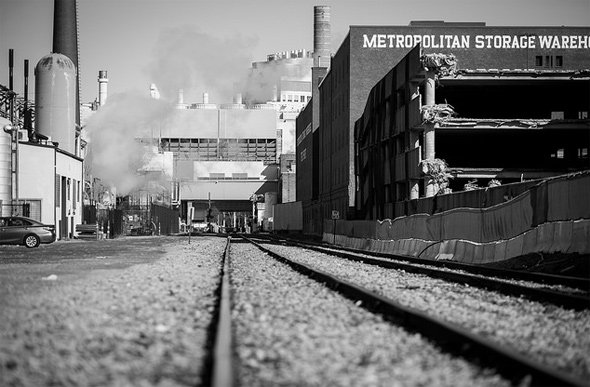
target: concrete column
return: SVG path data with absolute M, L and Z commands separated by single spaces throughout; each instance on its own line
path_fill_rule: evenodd
M 431 160 L 435 158 L 435 124 L 433 123 L 427 125 L 424 130 L 424 159 Z M 425 89 L 425 105 L 435 105 L 435 73 L 432 71 L 427 71 L 426 78 L 424 89 Z M 435 188 L 433 183 L 429 182 L 428 177 L 425 181 L 425 197 L 433 197 L 435 193 Z
M 409 145 L 410 149 L 419 148 L 420 144 L 420 136 L 418 132 L 410 130 L 410 134 Z M 410 186 L 410 198 L 411 200 L 419 198 L 419 181 L 413 180 Z M 413 100 L 417 98 L 420 98 L 419 87 L 418 83 L 411 83 L 410 85 L 411 99 Z

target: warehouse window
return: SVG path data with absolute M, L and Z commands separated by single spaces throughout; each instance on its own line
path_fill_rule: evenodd
M 545 59 L 544 67 L 552 67 L 552 56 L 547 55 L 546 54 Z
M 555 67 L 563 67 L 563 56 L 556 56 L 555 59 Z
M 543 57 L 539 55 L 535 57 L 535 66 L 537 67 L 541 67 L 543 64 Z
M 61 180 L 61 176 L 60 175 L 56 175 L 55 178 L 55 205 L 56 207 L 60 207 L 61 199 L 60 201 L 61 194 L 60 190 L 61 186 L 60 184 Z
M 586 148 L 578 148 L 578 158 L 581 159 L 588 159 L 588 148 L 584 147 Z

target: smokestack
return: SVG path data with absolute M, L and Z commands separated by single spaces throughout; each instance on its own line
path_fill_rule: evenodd
M 242 104 L 242 94 L 240 93 L 236 93 L 234 97 L 234 104 Z
M 98 100 L 99 106 L 103 106 L 106 102 L 107 96 L 107 90 L 108 82 L 107 71 L 101 70 L 99 73 L 98 77 L 99 89 Z
M 203 95 L 203 104 L 208 104 L 209 102 L 209 96 L 207 92 L 204 92 Z
M 160 99 L 160 94 L 158 90 L 156 85 L 152 83 L 150 87 L 150 92 L 151 98 L 156 99 Z
M 79 75 L 78 38 L 77 7 L 77 0 L 54 0 L 53 40 L 53 52 L 62 54 L 68 57 L 74 64 L 76 68 L 76 123 L 79 128 L 80 120 Z
M 330 6 L 314 6 L 314 51 L 313 55 L 314 61 L 314 67 L 329 67 L 330 63 L 331 26 L 330 25 Z

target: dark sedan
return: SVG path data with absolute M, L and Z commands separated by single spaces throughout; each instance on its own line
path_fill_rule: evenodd
M 46 225 L 31 218 L 15 216 L 9 217 L 0 217 L 0 244 L 10 244 L 23 245 L 29 248 L 37 247 L 42 243 L 53 243 L 56 239 L 55 228 L 51 225 Z

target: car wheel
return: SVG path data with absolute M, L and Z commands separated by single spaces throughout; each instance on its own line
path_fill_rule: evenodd
M 40 238 L 36 235 L 32 234 L 28 234 L 24 239 L 24 245 L 28 248 L 33 248 L 38 247 L 40 243 Z

